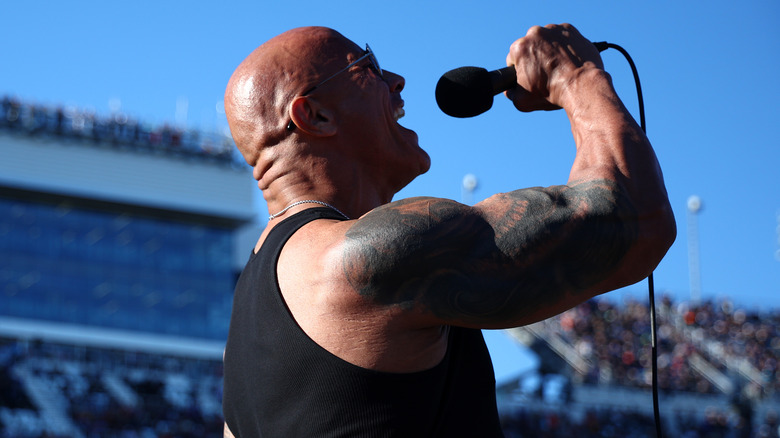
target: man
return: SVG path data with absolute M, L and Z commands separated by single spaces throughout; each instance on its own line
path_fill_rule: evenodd
M 646 137 L 617 97 L 596 49 L 570 25 L 535 27 L 511 46 L 506 64 L 516 66 L 518 87 L 505 93 L 520 111 L 566 109 L 578 150 L 567 185 L 497 194 L 471 207 L 447 199 L 417 198 L 391 202 L 395 193 L 430 167 L 429 156 L 418 146 L 416 133 L 397 124 L 403 113 L 404 78 L 379 67 L 375 56 L 331 29 L 312 27 L 291 30 L 266 42 L 241 63 L 228 83 L 224 104 L 234 138 L 262 191 L 272 215 L 237 285 L 225 360 L 224 412 L 226 419 L 225 435 L 240 437 L 363 436 L 367 437 L 500 436 L 492 367 L 480 330 L 521 326 L 553 316 L 593 296 L 640 281 L 652 272 L 676 237 L 675 225 L 658 163 Z

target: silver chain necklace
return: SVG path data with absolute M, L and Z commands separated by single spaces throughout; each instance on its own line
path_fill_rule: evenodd
M 329 204 L 322 201 L 314 200 L 301 200 L 303 201 L 298 201 L 291 204 L 286 207 L 277 213 L 269 215 L 269 221 L 274 219 L 280 216 L 290 209 L 298 205 L 309 203 L 313 203 L 321 205 L 330 208 L 348 220 L 350 218 L 335 207 Z

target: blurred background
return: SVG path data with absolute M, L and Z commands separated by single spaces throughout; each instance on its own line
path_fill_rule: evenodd
M 4 4 L 0 51 L 0 437 L 196 437 L 221 435 L 221 357 L 229 321 L 233 286 L 268 216 L 248 166 L 236 155 L 224 115 L 221 95 L 233 69 L 259 44 L 294 26 L 321 25 L 335 28 L 360 45 L 369 42 L 383 67 L 406 77 L 404 126 L 414 129 L 434 162 L 431 171 L 411 184 L 396 197 L 439 196 L 473 204 L 497 192 L 565 183 L 574 153 L 568 122 L 563 112 L 520 114 L 500 95 L 491 110 L 472 119 L 456 119 L 442 114 L 434 102 L 434 88 L 441 74 L 459 66 L 504 67 L 509 45 L 532 26 L 570 21 L 590 40 L 617 43 L 629 52 L 639 69 L 647 117 L 647 131 L 662 165 L 678 225 L 678 239 L 654 274 L 658 323 L 658 373 L 662 424 L 668 436 L 778 437 L 780 323 L 780 150 L 775 129 L 780 87 L 777 83 L 780 5 L 776 2 L 682 4 L 664 1 L 646 5 L 564 1 L 554 5 L 501 1 L 486 6 L 460 0 L 441 4 L 403 0 L 392 4 L 339 3 L 203 2 L 16 2 Z M 646 282 L 603 295 L 549 320 L 514 330 L 485 332 L 496 370 L 500 411 L 507 436 L 652 436 L 649 302 Z M 636 90 L 630 68 L 621 54 L 611 48 L 601 55 L 627 108 L 638 118 Z

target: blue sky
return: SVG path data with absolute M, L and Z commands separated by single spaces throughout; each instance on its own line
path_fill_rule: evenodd
M 570 21 L 591 41 L 608 41 L 626 47 L 638 66 L 646 105 L 648 132 L 661 162 L 678 223 L 678 239 L 655 273 L 657 294 L 667 291 L 680 300 L 687 299 L 689 291 L 686 201 L 693 194 L 701 197 L 704 207 L 698 218 L 702 296 L 708 298 L 727 296 L 748 308 L 780 308 L 780 157 L 776 121 L 779 111 L 780 5 L 777 1 L 639 2 L 573 1 L 543 2 L 500 1 L 485 3 L 469 1 L 325 2 L 200 2 L 131 1 L 9 2 L 3 6 L 4 25 L 0 28 L 0 94 L 11 94 L 26 101 L 52 105 L 67 104 L 109 115 L 111 102 L 120 102 L 122 112 L 153 123 L 176 122 L 177 101 L 188 100 L 186 125 L 219 131 L 226 126 L 219 106 L 227 79 L 241 60 L 260 43 L 289 28 L 313 24 L 334 27 L 359 44 L 370 43 L 384 68 L 406 76 L 406 115 L 401 124 L 417 131 L 434 164 L 431 170 L 399 194 L 398 198 L 423 194 L 462 200 L 461 182 L 465 174 L 475 174 L 480 184 L 470 199 L 474 203 L 494 193 L 524 187 L 564 183 L 575 151 L 564 112 L 520 114 L 500 95 L 491 111 L 472 119 L 452 119 L 439 111 L 434 100 L 434 86 L 443 72 L 464 65 L 503 68 L 509 45 L 532 25 Z M 638 117 L 633 81 L 627 62 L 612 49 L 601 54 L 627 107 Z M 617 301 L 625 295 L 645 296 L 645 282 L 610 294 Z

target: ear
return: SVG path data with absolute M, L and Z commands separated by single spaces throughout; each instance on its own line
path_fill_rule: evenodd
M 292 102 L 289 114 L 291 119 L 298 129 L 310 135 L 323 137 L 335 135 L 337 128 L 333 111 L 325 107 L 316 99 L 309 96 L 297 96 Z

